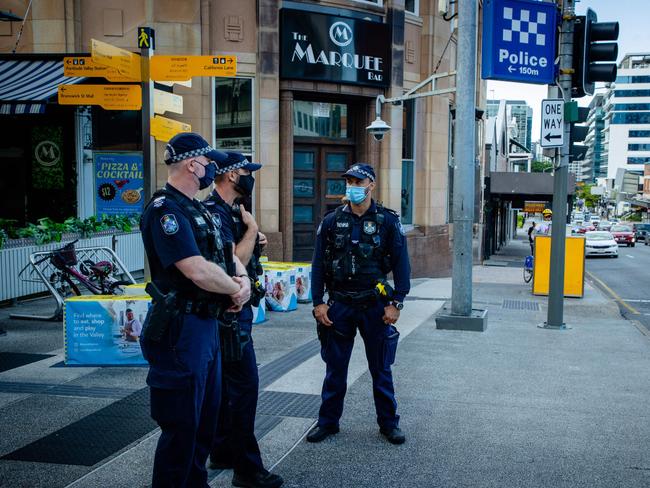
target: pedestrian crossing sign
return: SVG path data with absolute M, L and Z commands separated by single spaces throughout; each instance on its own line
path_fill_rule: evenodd
M 138 27 L 138 36 L 137 38 L 138 46 L 141 49 L 154 49 L 154 29 L 147 27 Z

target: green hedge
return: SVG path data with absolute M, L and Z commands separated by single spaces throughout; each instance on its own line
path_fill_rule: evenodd
M 69 217 L 63 222 L 56 222 L 49 218 L 38 219 L 36 223 L 29 223 L 25 226 L 19 227 L 16 220 L 0 219 L 0 249 L 4 246 L 8 239 L 33 238 L 38 245 L 61 241 L 63 233 L 79 233 L 83 239 L 96 233 L 111 229 L 123 232 L 130 232 L 138 227 L 138 217 L 133 215 L 125 216 L 112 216 L 102 215 L 100 219 L 94 216 L 82 220 L 75 217 Z

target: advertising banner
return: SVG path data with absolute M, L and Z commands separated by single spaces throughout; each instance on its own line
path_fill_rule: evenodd
M 65 364 L 76 365 L 131 365 L 146 364 L 141 352 L 140 336 L 151 298 L 142 296 L 99 296 L 85 296 L 73 297 L 66 300 L 64 316 Z
M 331 15 L 312 13 L 306 15 L 301 11 L 283 8 L 281 12 L 281 78 L 302 79 L 384 87 L 390 85 L 391 51 L 391 40 L 390 29 L 387 24 Z
M 129 215 L 143 213 L 143 190 L 144 186 L 143 173 L 143 163 L 142 154 L 138 152 L 128 153 L 104 152 L 94 152 L 95 193 L 95 212 L 99 217 L 103 214 L 110 215 Z

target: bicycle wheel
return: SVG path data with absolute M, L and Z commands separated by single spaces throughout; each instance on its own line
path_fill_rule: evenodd
M 524 267 L 524 272 L 523 270 L 524 276 L 524 280 L 527 284 L 528 283 L 532 280 L 533 274 L 532 269 Z
M 71 296 L 77 296 L 81 295 L 79 288 L 77 286 L 70 278 L 67 274 L 57 271 L 50 276 L 50 283 L 54 288 L 64 299 Z

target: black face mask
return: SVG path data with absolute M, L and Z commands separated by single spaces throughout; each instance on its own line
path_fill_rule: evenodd
M 237 191 L 244 196 L 248 196 L 252 195 L 253 190 L 255 181 L 254 177 L 251 175 L 240 175 L 239 179 L 235 186 Z

